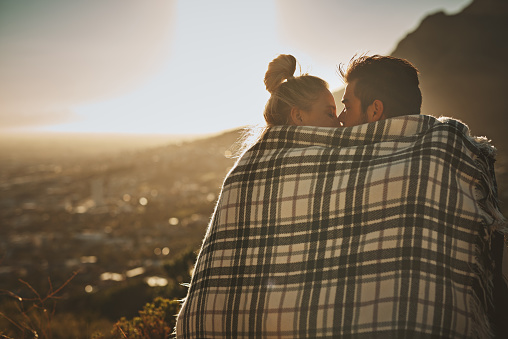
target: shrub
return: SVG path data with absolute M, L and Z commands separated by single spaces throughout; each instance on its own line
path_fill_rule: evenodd
M 128 321 L 124 316 L 115 324 L 112 333 L 112 338 L 147 339 L 164 339 L 170 337 L 176 324 L 176 316 L 180 307 L 180 302 L 177 300 L 171 300 L 160 297 L 156 297 L 152 303 L 147 303 L 139 313 L 139 316 Z

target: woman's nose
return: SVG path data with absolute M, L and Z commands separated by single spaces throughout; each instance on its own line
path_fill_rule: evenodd
M 337 118 L 339 120 L 340 126 L 343 126 L 344 122 L 344 115 L 345 117 L 344 108 L 339 114 Z

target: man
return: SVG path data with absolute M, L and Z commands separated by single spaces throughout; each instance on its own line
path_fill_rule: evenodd
M 346 69 L 339 68 L 340 74 L 346 85 L 342 101 L 344 107 L 338 118 L 342 126 L 347 127 L 355 126 L 406 115 L 415 115 L 420 114 L 422 98 L 419 86 L 418 71 L 413 65 L 406 60 L 394 57 L 374 55 L 353 58 Z M 508 290 L 503 276 L 502 267 L 503 250 L 506 250 L 503 235 L 497 229 L 492 232 L 490 247 L 490 253 L 494 268 L 491 282 L 494 288 L 489 317 L 493 323 L 493 331 L 495 336 L 500 338 L 505 336 L 508 331 Z M 493 192 L 497 199 L 497 189 L 495 185 L 495 178 L 491 178 L 494 183 Z M 493 164 L 490 169 L 490 175 L 494 176 Z
M 344 108 L 339 116 L 339 120 L 344 127 L 349 127 L 394 117 L 406 115 L 420 114 L 422 95 L 419 87 L 418 70 L 406 60 L 392 57 L 375 55 L 370 57 L 364 56 L 352 60 L 346 70 L 340 68 L 340 73 L 346 84 L 345 92 L 342 101 Z
M 328 128 L 304 126 L 273 126 L 238 161 L 227 177 L 199 255 L 186 300 L 178 317 L 176 333 L 178 338 L 236 338 L 241 337 L 326 338 L 484 338 L 500 332 L 492 315 L 500 313 L 492 305 L 500 278 L 496 247 L 499 243 L 496 232 L 506 227 L 506 219 L 498 212 L 493 171 L 494 149 L 486 140 L 469 137 L 466 126 L 457 121 L 420 115 L 421 97 L 416 69 L 404 60 L 376 56 L 356 58 L 344 74 L 348 86 L 342 102 L 347 106 L 338 118 L 345 128 Z

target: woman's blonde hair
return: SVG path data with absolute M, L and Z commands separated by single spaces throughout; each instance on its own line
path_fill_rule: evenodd
M 291 109 L 294 107 L 305 110 L 311 110 L 313 103 L 317 100 L 324 90 L 328 90 L 329 86 L 327 82 L 317 77 L 304 74 L 294 77 L 297 65 L 296 59 L 291 55 L 281 54 L 269 63 L 267 72 L 265 74 L 264 81 L 266 89 L 272 94 L 265 106 L 264 115 L 266 126 L 251 126 L 244 129 L 242 134 L 238 141 L 231 147 L 230 152 L 234 158 L 239 158 L 262 137 L 269 128 L 273 126 L 291 124 Z
M 295 77 L 294 74 L 296 70 L 297 62 L 293 55 L 281 54 L 269 63 L 267 72 L 265 73 L 264 82 L 267 90 L 271 95 L 265 107 L 264 116 L 267 126 L 286 125 L 291 123 L 290 111 L 294 107 L 305 110 L 310 110 L 313 104 L 323 92 L 324 90 L 328 90 L 329 86 L 327 82 L 317 77 L 309 75 L 305 73 Z

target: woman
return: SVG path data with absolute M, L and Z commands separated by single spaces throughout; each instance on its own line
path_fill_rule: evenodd
M 321 127 L 339 127 L 339 122 L 337 118 L 335 101 L 333 96 L 329 90 L 327 82 L 317 77 L 305 74 L 295 77 L 293 76 L 296 69 L 297 61 L 292 55 L 280 55 L 269 64 L 264 80 L 266 88 L 271 95 L 266 105 L 264 113 L 264 117 L 268 127 L 280 125 L 314 126 Z
M 297 62 L 294 56 L 281 54 L 269 63 L 268 69 L 265 74 L 264 81 L 267 90 L 271 95 L 265 106 L 264 115 L 266 125 L 261 128 L 252 127 L 246 129 L 240 141 L 233 147 L 235 156 L 239 156 L 259 140 L 270 127 L 287 125 L 325 127 L 340 127 L 340 122 L 337 115 L 335 101 L 327 82 L 320 78 L 305 73 L 295 77 Z
M 252 153 L 263 144 L 262 140 L 268 135 L 270 130 L 289 127 L 301 129 L 303 133 L 315 134 L 316 128 L 327 127 L 326 131 L 333 131 L 341 126 L 337 117 L 335 101 L 327 82 L 320 78 L 306 74 L 294 76 L 296 70 L 297 62 L 293 56 L 281 54 L 269 63 L 264 79 L 266 89 L 271 95 L 265 106 L 264 115 L 266 125 L 259 135 L 250 137 L 243 145 L 244 149 L 251 148 L 242 155 L 226 179 L 215 211 L 204 241 L 196 266 L 196 273 L 193 277 L 190 285 L 189 292 L 178 318 L 177 337 L 207 337 L 212 336 L 223 337 L 231 332 L 234 338 L 240 334 L 234 331 L 229 332 L 215 323 L 218 321 L 232 323 L 230 317 L 216 316 L 205 318 L 200 314 L 195 318 L 196 307 L 207 313 L 212 312 L 228 312 L 223 306 L 227 299 L 226 294 L 232 296 L 238 287 L 242 285 L 238 279 L 243 279 L 241 272 L 235 272 L 223 281 L 228 292 L 224 293 L 214 288 L 210 289 L 202 285 L 208 279 L 203 276 L 200 268 L 219 270 L 235 268 L 242 266 L 229 261 L 223 261 L 218 265 L 207 266 L 206 262 L 209 254 L 220 253 L 224 254 L 223 249 L 219 249 L 215 244 L 216 238 L 214 234 L 222 232 L 222 227 L 217 224 L 222 213 L 220 211 L 225 197 L 229 196 L 229 188 L 231 183 L 236 182 L 237 176 L 237 169 L 241 168 L 247 159 L 252 159 Z M 198 294 L 205 295 L 214 299 L 214 306 L 209 307 L 201 305 Z M 242 251 L 242 245 L 238 243 L 240 237 L 236 234 L 230 237 L 237 244 L 232 246 L 234 251 Z M 246 205 L 253 203 L 259 203 L 259 199 L 242 193 Z M 256 177 L 239 179 L 245 184 L 257 182 Z M 244 223 L 234 217 L 231 222 L 237 225 Z M 276 169 L 277 165 L 269 163 L 267 170 Z M 254 160 L 253 166 L 262 165 L 263 161 Z M 227 256 L 236 256 L 240 254 L 231 253 Z M 249 227 L 256 228 L 254 224 L 250 223 Z M 270 182 L 260 184 L 271 186 Z M 258 169 L 252 168 L 254 174 Z M 213 281 L 217 280 L 212 276 Z

